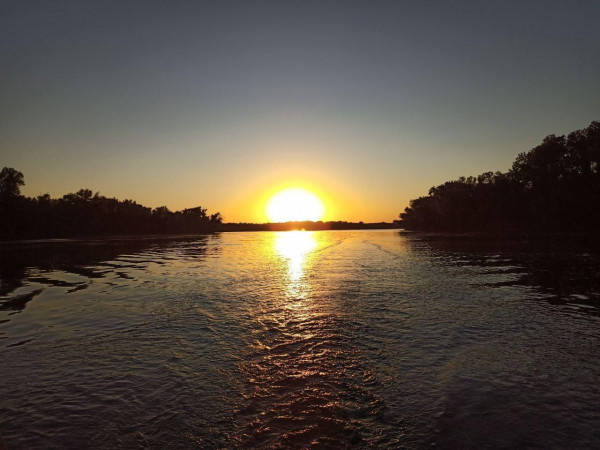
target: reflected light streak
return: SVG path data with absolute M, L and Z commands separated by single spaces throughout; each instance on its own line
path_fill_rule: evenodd
M 278 254 L 287 260 L 290 285 L 288 287 L 288 293 L 293 296 L 297 297 L 305 283 L 301 281 L 309 254 L 317 247 L 317 243 L 314 237 L 314 233 L 305 231 L 292 231 L 288 232 L 282 232 L 278 233 L 275 239 L 275 249 Z

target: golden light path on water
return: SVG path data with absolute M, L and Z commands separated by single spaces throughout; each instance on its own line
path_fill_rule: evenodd
M 379 414 L 381 399 L 371 390 L 375 383 L 372 367 L 360 356 L 362 347 L 369 344 L 370 338 L 364 334 L 364 326 L 344 299 L 331 294 L 339 289 L 337 274 L 344 265 L 340 263 L 342 241 L 355 239 L 352 234 L 331 234 L 327 232 L 292 231 L 268 233 L 260 236 L 263 270 L 259 269 L 270 288 L 248 305 L 247 313 L 249 317 L 252 339 L 238 368 L 246 380 L 242 399 L 235 408 L 234 422 L 239 425 L 236 437 L 244 448 L 301 448 L 314 447 L 345 448 L 349 442 L 359 442 L 363 426 L 355 421 L 359 417 L 373 417 Z M 363 405 L 353 412 L 357 404 Z
M 276 235 L 274 242 L 275 250 L 277 254 L 286 260 L 288 269 L 288 282 L 286 288 L 288 297 L 296 298 L 300 298 L 304 296 L 306 288 L 306 284 L 304 278 L 305 267 L 309 261 L 309 256 L 317 248 L 317 242 L 314 236 L 314 232 L 306 231 L 291 231 L 289 232 L 281 232 Z

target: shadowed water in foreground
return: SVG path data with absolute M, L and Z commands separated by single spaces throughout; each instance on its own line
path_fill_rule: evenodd
M 567 242 L 557 237 L 529 240 L 410 235 L 391 231 L 232 233 L 194 238 L 33 243 L 4 246 L 0 255 L 0 399 L 0 430 L 8 448 L 101 448 L 304 447 L 475 448 L 542 447 L 567 448 L 600 446 L 600 414 L 597 405 L 600 371 L 599 344 L 600 257 L 588 242 Z

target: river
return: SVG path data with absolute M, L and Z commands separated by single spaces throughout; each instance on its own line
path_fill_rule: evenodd
M 184 238 L 53 241 L 4 244 L 0 250 L 0 432 L 8 449 L 55 448 L 428 448 L 600 448 L 600 253 L 586 242 L 566 242 L 558 236 L 535 239 L 424 235 L 384 231 L 340 231 L 227 233 Z

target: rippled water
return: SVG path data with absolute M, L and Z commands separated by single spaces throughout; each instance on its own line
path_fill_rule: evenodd
M 254 447 L 513 448 L 600 448 L 600 360 L 599 351 L 600 254 L 585 242 L 566 243 L 555 237 L 534 241 L 422 236 L 388 231 L 323 232 L 233 233 L 181 239 L 27 243 L 1 247 L 0 261 L 0 431 L 8 448 L 173 448 Z

